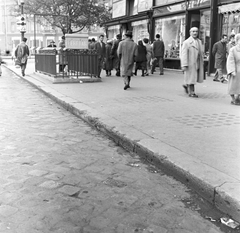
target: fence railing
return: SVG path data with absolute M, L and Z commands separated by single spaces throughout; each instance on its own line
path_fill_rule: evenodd
M 98 75 L 98 56 L 95 50 L 77 50 L 79 49 L 71 50 L 59 50 L 52 48 L 39 49 L 39 53 L 35 54 L 35 71 L 46 74 L 51 76 L 65 78 L 78 78 L 81 76 L 88 76 L 93 77 Z

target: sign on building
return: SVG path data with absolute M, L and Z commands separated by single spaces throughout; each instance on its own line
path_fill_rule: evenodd
M 66 34 L 65 37 L 65 45 L 67 49 L 88 49 L 88 34 Z

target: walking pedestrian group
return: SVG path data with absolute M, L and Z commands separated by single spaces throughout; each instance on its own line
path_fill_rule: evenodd
M 94 37 L 88 40 L 88 50 L 96 50 L 98 57 L 98 72 L 97 77 L 101 79 L 101 72 L 103 68 L 106 72 L 106 76 L 112 76 L 112 70 L 116 70 L 115 76 L 122 76 L 124 80 L 124 90 L 130 88 L 131 77 L 134 75 L 137 76 L 137 71 L 141 69 L 141 77 L 148 76 L 156 71 L 156 66 L 159 65 L 160 75 L 164 74 L 163 62 L 164 64 L 165 47 L 164 42 L 161 38 L 160 34 L 156 34 L 156 38 L 151 45 L 149 38 L 140 39 L 136 44 L 133 40 L 133 35 L 132 31 L 126 31 L 122 38 L 121 34 L 117 34 L 115 39 L 107 39 L 106 44 L 104 42 L 104 35 L 100 35 L 97 43 Z M 240 34 L 230 35 L 229 40 L 227 35 L 223 34 L 220 41 L 216 42 L 213 46 L 212 53 L 215 59 L 215 66 L 216 70 L 213 81 L 217 81 L 223 83 L 228 81 L 228 93 L 231 98 L 231 104 L 236 105 L 240 105 Z M 189 97 L 197 98 L 198 96 L 195 91 L 196 84 L 204 81 L 205 74 L 204 67 L 203 46 L 201 41 L 198 37 L 199 29 L 193 26 L 190 30 L 190 36 L 183 42 L 180 55 L 181 67 L 184 73 L 183 86 L 184 90 Z M 26 43 L 28 38 L 23 38 L 22 42 L 15 49 L 14 54 L 16 59 L 15 64 L 21 67 L 22 76 L 25 76 L 25 71 L 29 54 L 29 49 Z M 62 36 L 62 39 L 58 45 L 61 49 L 65 48 L 65 36 Z M 171 51 L 176 53 L 177 45 L 172 41 Z M 55 42 L 51 40 L 49 47 L 56 47 Z M 60 62 L 60 71 L 64 70 L 64 63 Z M 2 73 L 1 66 L 2 59 L 0 56 L 0 77 Z

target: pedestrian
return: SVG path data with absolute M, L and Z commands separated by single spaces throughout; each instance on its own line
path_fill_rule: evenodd
M 1 66 L 2 62 L 1 51 L 0 49 L 0 77 L 2 74 L 2 70 Z
M 120 72 L 120 60 L 117 54 L 117 50 L 120 42 L 121 40 L 121 34 L 117 34 L 119 35 L 116 35 L 116 39 L 114 40 L 113 41 L 111 52 L 111 55 L 113 59 L 113 68 L 117 69 L 116 70 L 116 76 L 120 76 L 121 75 Z
M 199 96 L 195 94 L 195 86 L 197 82 L 202 83 L 204 78 L 204 69 L 203 54 L 203 50 L 201 42 L 202 41 L 197 38 L 198 34 L 198 28 L 193 26 L 190 30 L 190 37 L 183 42 L 181 57 L 181 65 L 182 69 L 184 72 L 184 83 L 183 88 L 184 86 L 185 92 L 190 96 L 188 97 L 193 97 L 197 98 Z
M 111 72 L 113 68 L 113 57 L 111 56 L 112 44 L 112 40 L 107 40 L 106 47 L 106 57 L 105 61 L 104 68 L 106 71 L 106 76 L 111 76 Z
M 15 50 L 15 55 L 16 59 L 15 64 L 21 67 L 22 76 L 25 76 L 25 71 L 27 64 L 27 62 L 29 54 L 29 48 L 27 44 L 26 45 L 27 40 L 28 39 L 24 37 L 22 40 L 23 41 L 19 44 L 17 46 Z
M 121 62 L 121 73 L 124 78 L 124 90 L 127 90 L 125 89 L 130 88 L 130 84 L 132 73 L 134 62 L 135 58 L 136 60 L 137 52 L 137 44 L 132 40 L 133 34 L 132 36 L 132 31 L 127 31 L 125 34 L 125 39 L 119 43 L 119 47 L 118 48 L 117 53 Z
M 54 44 L 56 43 L 52 40 L 51 42 L 50 40 L 50 44 L 46 47 L 58 47 Z
M 146 48 L 147 53 L 146 58 L 147 56 L 146 72 L 145 75 L 148 76 L 150 72 L 151 68 L 151 62 L 153 55 L 152 47 L 149 43 L 149 39 L 148 38 L 144 38 L 143 41 Z
M 220 41 L 216 42 L 213 46 L 212 51 L 212 53 L 215 58 L 215 66 L 216 70 L 215 75 L 213 81 L 221 82 L 223 83 L 228 80 L 222 74 L 226 72 L 226 59 L 227 51 L 226 47 L 227 39 L 228 39 L 227 35 L 223 34 Z
M 62 36 L 60 41 L 58 45 L 58 47 L 63 48 L 61 49 L 65 48 L 65 36 Z
M 227 57 L 229 54 L 229 52 L 232 47 L 235 46 L 235 34 L 231 34 L 229 38 L 229 41 L 227 45 Z
M 101 71 L 103 67 L 103 63 L 105 62 L 106 50 L 106 46 L 104 42 L 103 43 L 104 37 L 104 35 L 100 35 L 99 37 L 99 41 L 95 43 L 95 48 L 97 52 L 98 56 L 98 72 L 97 77 L 100 78 L 101 78 L 100 73 L 101 75 Z
M 59 49 L 60 47 L 59 52 L 59 72 L 64 72 L 64 71 L 66 64 L 67 63 L 65 54 L 63 50 L 65 47 L 65 36 L 63 36 L 62 35 L 61 40 L 58 45 Z
M 228 95 L 229 93 L 232 99 L 231 104 L 238 105 L 240 105 L 240 33 L 235 35 L 236 46 L 232 47 L 229 52 L 229 55 L 227 59 L 227 72 L 229 77 L 228 88 Z
M 153 62 L 152 67 L 151 73 L 153 74 L 157 63 L 159 64 L 160 71 L 160 75 L 163 75 L 164 73 L 163 66 L 163 62 L 165 50 L 164 42 L 161 39 L 160 41 L 160 36 L 158 33 L 156 36 L 156 40 L 154 41 L 152 46 L 153 48 L 153 57 L 155 61 Z
M 146 75 L 144 75 L 146 69 L 147 57 L 147 52 L 146 48 L 143 44 L 142 40 L 139 40 L 138 42 L 137 51 L 136 64 L 135 69 L 135 73 L 134 73 L 137 77 L 137 71 L 138 69 L 142 70 L 142 75 L 141 75 L 142 77 Z
M 89 45 L 89 49 L 91 50 L 95 49 L 95 45 L 96 41 L 94 37 L 93 39 L 92 37 L 91 42 Z

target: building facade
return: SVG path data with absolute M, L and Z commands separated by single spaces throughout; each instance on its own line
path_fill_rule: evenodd
M 112 20 L 106 24 L 108 38 L 114 38 L 118 33 L 123 34 L 127 30 L 133 31 L 133 38 L 135 42 L 141 40 L 145 37 L 153 41 L 156 34 L 160 34 L 165 44 L 166 51 L 165 54 L 165 62 L 164 66 L 168 68 L 180 69 L 180 55 L 183 41 L 189 36 L 189 29 L 194 26 L 199 27 L 199 38 L 201 39 L 204 49 L 204 54 L 205 64 L 207 64 L 206 70 L 210 73 L 214 72 L 213 64 L 214 64 L 213 58 L 211 54 L 211 49 L 214 43 L 219 40 L 222 34 L 226 34 L 229 36 L 233 33 L 240 33 L 240 4 L 239 0 L 112 0 L 109 4 L 112 10 Z

